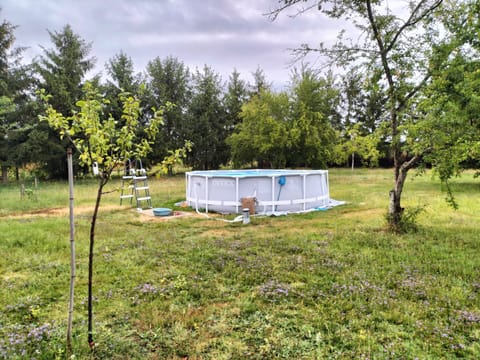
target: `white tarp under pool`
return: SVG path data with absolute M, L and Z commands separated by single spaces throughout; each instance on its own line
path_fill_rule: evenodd
M 320 208 L 329 208 L 330 204 L 328 176 L 328 170 L 260 170 L 230 170 L 194 171 L 186 173 L 186 200 L 188 205 L 197 209 L 203 209 L 207 212 L 211 211 L 223 213 L 240 213 L 242 209 L 242 199 L 255 199 L 255 212 L 261 214 L 283 212 L 297 212 Z

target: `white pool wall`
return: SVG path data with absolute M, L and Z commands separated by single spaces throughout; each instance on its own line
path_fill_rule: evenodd
M 258 170 L 228 170 L 194 171 L 186 173 L 186 198 L 188 205 L 197 209 L 222 213 L 240 213 L 242 209 L 241 199 L 251 197 L 256 198 L 256 213 L 294 212 L 305 211 L 316 208 L 328 206 L 329 200 L 328 170 Z

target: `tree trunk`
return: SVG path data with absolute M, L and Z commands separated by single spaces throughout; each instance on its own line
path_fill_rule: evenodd
M 90 234 L 89 254 L 88 275 L 88 342 L 92 351 L 95 345 L 93 338 L 93 303 L 93 293 L 92 289 L 93 281 L 93 259 L 94 251 L 95 229 L 96 222 L 99 208 L 103 192 L 103 188 L 108 181 L 108 176 L 104 174 L 100 179 L 95 206 L 91 221 Z
M 3 184 L 7 184 L 8 182 L 8 166 L 4 165 L 1 166 L 2 178 L 2 182 Z
M 395 177 L 395 187 L 390 191 L 389 196 L 390 198 L 388 214 L 388 224 L 391 229 L 396 232 L 401 232 L 401 222 L 404 209 L 401 206 L 401 198 L 404 186 L 408 171 L 416 164 L 419 159 L 419 156 L 413 156 L 410 160 L 401 162 L 402 161 L 398 158 L 395 159 L 395 165 L 394 169 Z M 398 152 L 397 156 L 401 156 Z
M 404 209 L 401 206 L 401 193 L 397 193 L 394 189 L 389 192 L 390 201 L 389 203 L 388 220 L 388 224 L 391 229 L 396 232 L 400 232 L 400 225 L 402 214 Z

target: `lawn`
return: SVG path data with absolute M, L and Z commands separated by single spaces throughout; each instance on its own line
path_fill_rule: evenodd
M 480 184 L 471 171 L 454 180 L 453 186 L 460 208 L 456 211 L 447 206 L 441 184 L 428 173 L 409 177 L 405 189 L 404 206 L 420 209 L 417 232 L 399 236 L 387 233 L 384 229 L 389 190 L 393 176 L 391 170 L 359 170 L 332 169 L 329 174 L 331 198 L 348 201 L 345 205 L 325 211 L 279 217 L 253 217 L 249 225 L 219 221 L 194 214 L 165 221 L 142 215 L 129 206 L 119 206 L 118 193 L 106 194 L 99 216 L 95 249 L 94 295 L 95 351 L 91 353 L 87 343 L 86 307 L 88 234 L 96 183 L 91 180 L 77 181 L 75 187 L 77 268 L 73 348 L 76 359 L 395 359 L 480 358 Z M 65 359 L 65 340 L 70 266 L 67 183 L 41 183 L 22 200 L 17 186 L 0 186 L 0 359 Z M 185 177 L 150 179 L 154 207 L 171 206 L 185 197 Z M 108 190 L 120 186 L 120 181 L 115 179 Z

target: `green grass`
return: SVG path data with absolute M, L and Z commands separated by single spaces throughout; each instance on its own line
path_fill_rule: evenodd
M 416 233 L 398 236 L 383 231 L 392 174 L 389 170 L 354 170 L 333 169 L 329 172 L 331 197 L 349 203 L 328 211 L 282 217 L 253 217 L 250 225 L 234 224 L 193 216 L 165 221 L 149 221 L 128 206 L 118 207 L 118 193 L 106 194 L 98 222 L 97 242 L 95 246 L 94 311 L 96 350 L 91 355 L 86 340 L 86 295 L 89 213 L 95 194 L 95 183 L 87 180 L 77 183 L 75 189 L 76 206 L 84 211 L 76 215 L 77 271 L 74 334 L 74 350 L 77 359 L 275 359 L 397 359 L 480 358 L 480 236 L 479 199 L 480 181 L 468 173 L 453 182 L 460 208 L 456 212 L 446 205 L 440 183 L 428 174 L 409 178 L 405 190 L 404 206 L 423 208 Z M 41 183 L 36 198 L 20 200 L 17 187 L 1 187 L 0 238 L 0 358 L 50 359 L 64 356 L 69 274 L 68 214 L 60 212 L 40 217 L 50 209 L 68 207 L 68 187 L 60 183 Z M 170 206 L 184 198 L 184 176 L 150 180 L 155 206 Z M 111 190 L 120 184 L 116 179 Z

